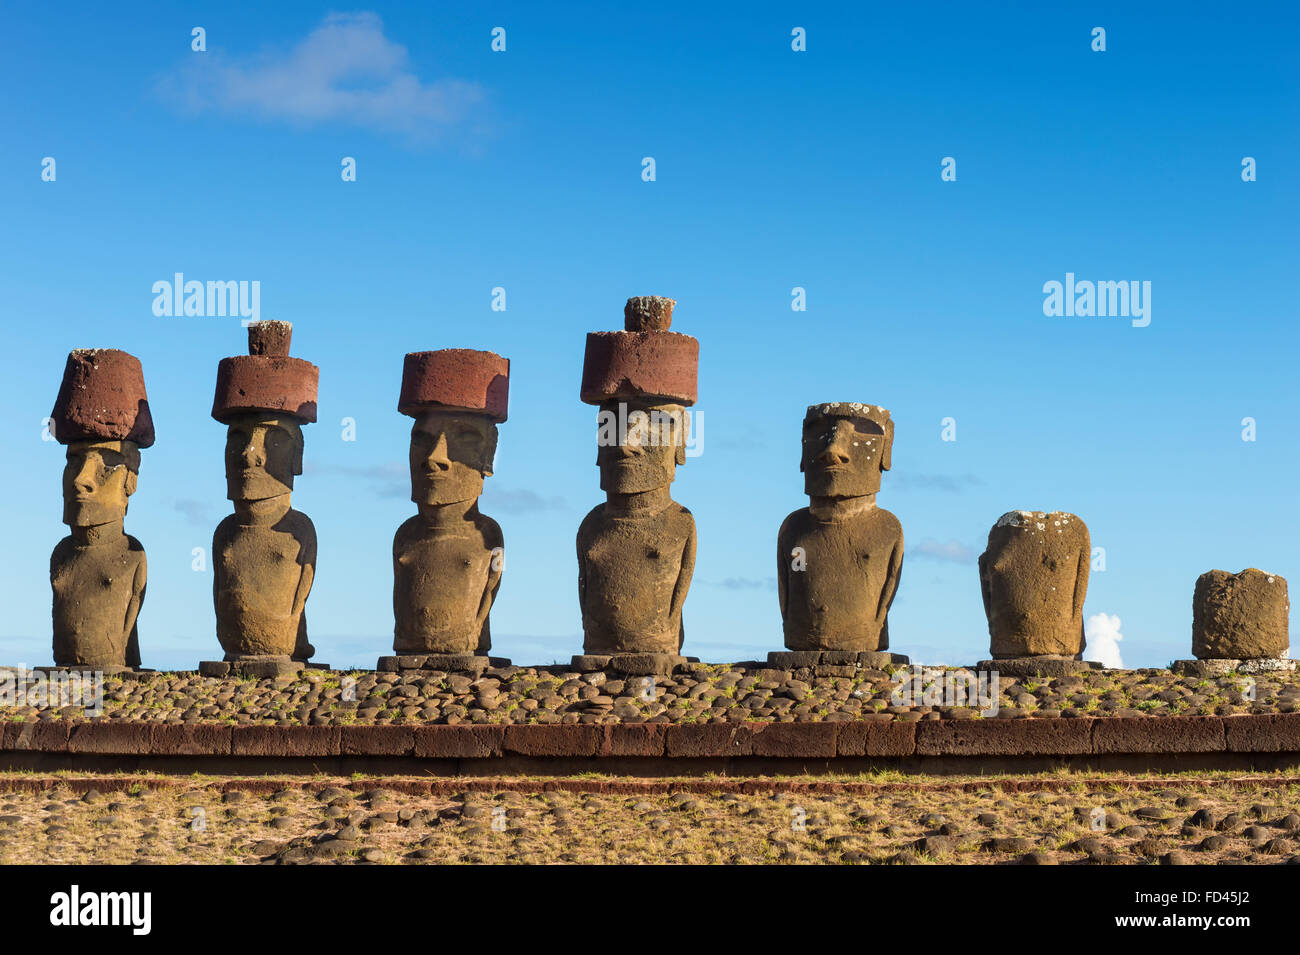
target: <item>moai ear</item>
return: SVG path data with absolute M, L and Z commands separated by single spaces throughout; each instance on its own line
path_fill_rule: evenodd
M 138 474 L 133 470 L 128 470 L 124 483 L 124 491 L 127 497 L 133 495 L 136 491 L 138 479 Z
M 295 476 L 303 474 L 303 464 L 304 442 L 300 431 L 294 442 L 292 466 L 292 472 Z
M 680 414 L 679 422 L 675 430 L 675 465 L 682 466 L 686 461 L 686 441 L 690 426 L 690 412 L 683 410 Z
M 891 469 L 892 459 L 892 445 L 894 437 L 894 421 L 891 419 L 886 422 L 885 429 L 885 439 L 884 448 L 881 460 L 881 467 L 882 471 L 887 471 Z
M 495 454 L 498 442 L 499 432 L 496 423 L 490 425 L 487 441 L 484 446 L 478 468 L 485 477 L 493 474 L 493 469 Z

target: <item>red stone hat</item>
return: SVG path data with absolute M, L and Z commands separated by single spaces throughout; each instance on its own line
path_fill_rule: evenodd
M 625 308 L 625 331 L 595 332 L 587 334 L 580 398 L 584 403 L 597 404 L 614 399 L 639 398 L 660 399 L 677 404 L 692 405 L 696 402 L 699 343 L 695 337 L 669 331 L 675 300 L 657 296 L 640 296 L 628 299 Z
M 318 367 L 304 360 L 288 356 L 293 324 L 281 321 L 260 321 L 248 325 L 249 355 L 224 358 L 219 362 L 212 416 L 224 424 L 241 413 L 260 412 L 289 414 L 308 424 L 317 420 Z
M 84 440 L 128 440 L 145 449 L 154 443 L 155 435 L 140 361 L 128 353 L 114 349 L 76 349 L 68 355 L 62 382 L 52 414 L 54 438 L 64 444 Z
M 409 353 L 405 356 L 398 411 L 413 417 L 430 410 L 463 411 L 486 414 L 497 424 L 507 419 L 509 373 L 510 361 L 490 351 L 456 348 Z

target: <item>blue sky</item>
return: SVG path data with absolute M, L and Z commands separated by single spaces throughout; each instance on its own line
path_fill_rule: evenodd
M 593 410 L 577 400 L 585 332 L 619 328 L 628 295 L 661 293 L 678 299 L 674 328 L 699 337 L 704 453 L 680 468 L 673 495 L 697 517 L 700 555 L 685 612 L 686 651 L 713 660 L 751 658 L 782 646 L 774 579 L 776 529 L 805 501 L 798 465 L 802 410 L 811 402 L 857 400 L 892 409 L 897 438 L 879 502 L 901 518 L 908 549 L 890 624 L 893 649 L 927 662 L 972 663 L 989 647 L 975 564 L 993 522 L 1008 509 L 1069 509 L 1085 519 L 1108 567 L 1092 577 L 1085 613 L 1119 616 L 1126 665 L 1162 665 L 1190 654 L 1191 588 L 1202 571 L 1256 566 L 1300 582 L 1295 359 L 1300 35 L 1293 5 L 1005 4 L 982 10 L 781 4 L 481 5 L 178 4 L 141 11 L 18 3 L 5 8 L 0 66 L 0 301 L 8 343 L 0 359 L 0 434 L 11 453 L 0 577 L 0 660 L 36 664 L 50 659 L 49 552 L 60 538 L 62 447 L 40 439 L 69 349 L 117 346 L 142 359 L 156 428 L 126 525 L 148 550 L 150 586 L 139 624 L 145 664 L 174 669 L 218 657 L 209 574 L 190 567 L 224 513 L 223 428 L 209 417 L 217 360 L 245 349 L 238 318 L 154 316 L 152 283 L 173 277 L 261 282 L 261 316 L 294 322 L 294 353 L 321 366 L 320 421 L 306 429 L 306 466 L 293 501 L 315 521 L 321 550 L 307 614 L 318 661 L 369 666 L 392 646 L 391 535 L 411 512 L 405 462 L 410 421 L 395 410 L 404 352 L 445 347 L 489 348 L 512 359 L 511 407 L 481 507 L 504 527 L 508 568 L 493 614 L 494 651 L 528 664 L 581 652 L 573 534 L 599 500 Z M 1151 281 L 1151 321 L 1043 315 L 1044 282 L 1078 279 Z M 940 181 L 942 157 L 956 159 L 957 181 Z M 194 26 L 206 29 L 207 53 L 190 50 Z M 356 158 L 357 181 L 341 181 L 342 157 Z M 791 51 L 792 28 L 806 28 L 807 51 Z M 943 418 L 957 419 L 957 441 L 940 440 Z M 807 311 L 791 311 L 793 287 L 806 288 Z M 1245 156 L 1256 158 L 1257 182 L 1241 181 Z M 42 158 L 56 159 L 57 180 L 41 181 Z M 506 52 L 489 49 L 496 26 L 506 28 Z M 1106 28 L 1106 52 L 1090 49 L 1095 26 Z M 490 309 L 496 286 L 506 288 L 507 311 Z M 655 157 L 656 181 L 641 180 L 644 156 Z M 1256 419 L 1256 441 L 1241 440 L 1244 417 Z M 356 419 L 356 441 L 343 441 L 342 418 Z

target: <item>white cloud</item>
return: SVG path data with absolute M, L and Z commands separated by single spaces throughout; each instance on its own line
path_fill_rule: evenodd
M 373 12 L 350 14 L 333 13 L 291 49 L 239 59 L 216 51 L 189 54 L 185 66 L 160 81 L 159 90 L 165 97 L 194 112 L 219 111 L 307 125 L 331 122 L 426 137 L 466 121 L 485 96 L 479 84 L 452 79 L 424 82 L 412 71 L 406 47 L 385 38 L 381 18 Z
M 955 540 L 943 542 L 928 538 L 909 549 L 905 549 L 905 556 L 924 559 L 930 559 L 965 564 L 972 563 L 976 560 L 977 552 L 973 549 Z
M 1120 631 L 1121 621 L 1118 616 L 1099 613 L 1087 618 L 1085 630 L 1087 644 L 1083 656 L 1084 660 L 1100 662 L 1106 667 L 1123 668 L 1123 663 L 1118 643 L 1124 639 Z

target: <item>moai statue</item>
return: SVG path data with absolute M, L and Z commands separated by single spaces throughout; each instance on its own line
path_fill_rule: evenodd
M 904 548 L 902 526 L 894 514 L 875 505 L 884 470 L 890 470 L 894 424 L 887 409 L 855 402 L 835 402 L 808 406 L 803 425 L 801 465 L 809 506 L 789 514 L 778 532 L 778 593 L 786 645 L 790 652 L 769 654 L 772 665 L 789 666 L 860 662 L 873 666 L 906 662 L 908 658 L 888 653 L 888 612 L 900 582 Z
M 1173 671 L 1187 675 L 1218 676 L 1231 672 L 1250 673 L 1295 669 L 1295 661 L 1289 659 L 1289 599 L 1286 578 L 1250 567 L 1237 574 L 1214 569 L 1197 578 L 1193 599 L 1192 652 L 1197 659 L 1174 661 Z
M 492 474 L 499 425 L 507 418 L 509 361 L 494 353 L 467 349 L 447 349 L 406 354 L 398 410 L 414 419 L 410 440 L 411 497 L 419 512 L 398 527 L 393 544 L 395 633 L 394 650 L 400 656 L 380 658 L 379 670 L 415 669 L 484 670 L 489 664 L 506 665 L 508 660 L 490 661 L 486 655 L 490 647 L 489 613 L 501 581 L 504 565 L 503 536 L 497 521 L 479 512 L 478 503 L 485 477 Z
M 1073 513 L 1012 511 L 1002 515 L 990 532 L 987 547 L 978 562 L 983 600 L 988 621 L 992 660 L 979 663 L 979 669 L 995 669 L 1011 676 L 1062 675 L 1101 666 L 1080 660 L 1085 646 L 1083 612 L 1091 561 L 1090 535 L 1084 522 Z
M 213 539 L 214 593 L 218 639 L 225 652 L 225 663 L 201 662 L 200 671 L 211 676 L 234 672 L 252 676 L 276 676 L 298 672 L 315 651 L 307 641 L 304 609 L 313 581 L 317 549 L 315 529 L 309 518 L 289 505 L 295 475 L 302 473 L 303 426 L 316 420 L 319 370 L 314 364 L 288 356 L 292 327 L 289 322 L 263 321 L 248 325 L 249 355 L 224 358 L 219 364 L 212 416 L 228 428 L 225 463 L 228 496 L 235 510 L 217 526 Z
M 53 655 L 56 666 L 93 669 L 111 672 L 140 666 L 137 620 L 145 594 L 147 567 L 143 545 L 123 531 L 129 500 L 137 485 L 141 449 L 153 445 L 155 436 L 140 362 L 132 355 L 115 349 L 81 349 L 69 354 L 50 426 L 56 440 L 67 446 L 63 483 L 63 521 L 72 532 L 58 543 L 51 556 L 50 575 L 53 592 Z
M 689 414 L 685 409 L 697 400 L 698 340 L 669 330 L 675 300 L 649 295 L 627 300 L 624 331 L 588 333 L 580 395 L 582 401 L 599 406 L 597 463 L 607 500 L 584 517 L 578 532 L 579 598 L 584 630 L 584 654 L 573 658 L 576 670 L 593 670 L 607 666 L 628 674 L 666 673 L 686 659 L 679 656 L 684 638 L 682 611 L 692 576 L 696 553 L 696 530 L 691 512 L 671 499 L 670 488 L 677 466 L 685 462 Z

